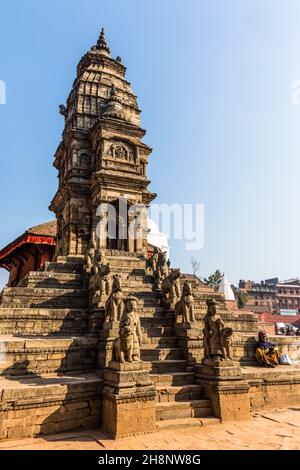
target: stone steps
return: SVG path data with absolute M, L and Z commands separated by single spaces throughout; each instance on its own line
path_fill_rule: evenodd
M 172 315 L 167 314 L 161 306 L 147 307 L 138 305 L 138 307 L 139 317 L 144 320 L 142 321 L 146 324 L 148 322 L 150 326 L 152 320 L 153 318 L 155 322 L 162 319 L 169 318 L 174 318 L 174 317 L 173 313 Z
M 88 308 L 88 291 L 81 289 L 57 289 L 13 287 L 11 288 L 4 288 L 1 297 L 1 307 L 9 307 L 52 308 L 76 308 L 74 309 Z
M 22 279 L 18 286 L 18 287 L 41 288 L 56 288 L 71 289 L 82 289 L 84 280 L 82 274 L 56 273 L 54 277 L 53 272 L 32 271 Z
M 88 301 L 89 297 L 88 289 L 83 289 L 87 284 L 87 277 L 83 272 L 82 259 L 60 257 L 57 262 L 46 263 L 45 270 L 29 274 L 18 288 L 8 288 L 3 291 L 0 308 L 0 333 L 9 333 L 20 334 L 20 337 L 0 337 L 0 345 L 5 352 L 0 368 L 0 384 L 5 379 L 18 384 L 38 382 L 42 377 L 48 388 L 44 394 L 44 407 L 51 406 L 51 390 L 58 386 L 63 377 L 95 371 L 97 366 L 98 340 L 103 311 L 89 311 Z M 132 294 L 139 298 L 138 308 L 144 339 L 141 349 L 141 359 L 150 363 L 151 378 L 157 387 L 156 412 L 159 427 L 164 422 L 166 427 L 185 426 L 188 420 L 196 420 L 199 426 L 203 417 L 208 417 L 211 413 L 210 403 L 201 396 L 201 387 L 194 383 L 194 374 L 187 366 L 187 361 L 183 359 L 183 350 L 177 347 L 178 341 L 174 333 L 175 320 L 174 312 L 165 312 L 161 305 L 161 294 L 153 290 L 153 280 L 145 274 L 146 260 L 133 256 L 109 257 L 112 272 L 122 275 L 122 285 L 124 296 Z M 23 432 L 35 434 L 38 425 L 41 432 L 60 432 L 63 426 L 68 426 L 55 420 L 47 428 L 49 415 L 45 423 L 25 424 L 32 428 Z M 206 312 L 205 293 L 196 304 L 199 330 L 202 328 L 202 320 Z M 78 412 L 84 419 L 95 418 L 79 407 Z M 37 415 L 41 413 L 42 403 L 36 402 Z M 31 403 L 26 388 L 25 399 Z M 101 391 L 96 398 L 101 405 Z M 198 296 L 202 286 L 195 288 Z M 53 376 L 51 385 L 47 380 Z M 95 335 L 89 335 L 92 331 Z
M 178 372 L 184 372 L 186 371 L 187 363 L 185 360 L 170 360 L 166 359 L 168 360 L 152 360 L 151 362 L 151 366 L 150 370 L 152 374 L 170 374 Z
M 142 327 L 148 330 L 150 330 L 153 328 L 168 327 L 172 327 L 174 324 L 174 320 L 172 317 L 159 314 L 155 317 L 146 317 L 142 316 L 144 312 L 142 309 L 140 316 L 140 320 Z
M 156 390 L 157 394 L 156 401 L 161 402 L 186 401 L 193 400 L 200 400 L 202 397 L 202 393 L 201 386 L 196 384 L 188 384 L 186 385 L 175 386 L 167 385 L 157 385 Z
M 9 336 L 0 336 L 1 352 L 0 375 L 11 376 L 36 375 L 51 373 L 83 372 L 95 370 L 98 350 L 98 338 L 85 336 L 83 337 L 71 337 L 59 338 L 43 337 L 37 338 Z
M 83 310 L 61 309 L 10 308 L 0 308 L 0 335 L 6 334 L 23 335 L 64 335 L 68 334 L 77 335 L 85 334 L 89 332 L 89 316 L 88 312 Z
M 46 262 L 43 271 L 47 272 L 58 273 L 80 274 L 84 273 L 83 272 L 83 262 L 58 261 L 54 261 L 50 262 Z
M 201 399 L 203 400 L 176 401 L 166 402 L 156 402 L 156 420 L 158 421 L 178 419 L 193 418 L 199 418 L 211 416 L 212 412 L 210 400 Z
M 112 256 L 107 254 L 106 257 L 107 258 L 112 269 L 122 269 L 125 271 L 135 270 L 137 269 L 143 271 L 143 273 L 145 273 L 146 265 L 146 260 L 142 258 L 140 258 L 136 256 L 116 256 L 112 255 Z
M 181 371 L 183 372 L 174 372 L 156 373 L 152 372 L 150 375 L 153 381 L 156 385 L 157 386 L 174 386 L 189 385 L 194 383 L 194 374 L 195 373 L 191 372 Z
M 147 347 L 148 346 L 143 344 L 141 348 L 141 359 L 144 361 L 151 362 L 155 361 L 176 360 L 181 360 L 182 358 L 182 350 L 179 348 L 167 348 L 157 347 L 153 348 L 153 346 Z
M 11 438 L 24 438 L 44 434 L 56 433 L 78 429 L 85 429 L 99 426 L 101 419 L 101 393 L 103 384 L 99 376 L 93 373 L 88 374 L 61 376 L 55 375 L 24 377 L 17 380 L 0 376 L 0 390 L 2 410 L 1 415 L 0 439 Z
M 159 337 L 151 337 L 147 336 L 149 337 L 144 338 L 143 345 L 143 347 L 148 346 L 153 348 L 162 347 L 162 348 L 169 347 L 176 347 L 177 343 L 177 338 L 172 336 L 168 337 L 169 336 Z
M 157 431 L 169 430 L 176 429 L 182 429 L 194 427 L 199 427 L 215 425 L 220 424 L 220 420 L 217 418 L 210 416 L 211 417 L 195 418 L 172 419 L 159 421 L 156 424 Z
M 136 296 L 139 300 L 139 305 L 145 301 L 153 301 L 153 303 L 149 305 L 157 306 L 160 306 L 160 302 L 161 298 L 160 294 L 151 290 L 146 290 L 145 286 L 141 286 L 141 288 L 137 287 L 136 289 L 125 287 L 122 284 L 122 289 L 124 297 L 130 294 Z
M 130 294 L 134 294 L 136 293 L 150 295 L 154 297 L 152 298 L 160 298 L 160 297 L 159 293 L 153 292 L 152 286 L 150 285 L 145 284 L 141 283 L 138 284 L 133 282 L 132 283 L 126 282 L 122 282 L 122 289 L 123 291 L 127 296 L 130 292 Z
M 149 327 L 146 329 L 143 327 L 143 323 L 141 321 L 142 327 L 143 330 L 147 338 L 147 336 L 150 338 L 155 337 L 159 337 L 157 336 L 163 337 L 167 336 L 168 337 L 173 336 L 174 332 L 174 328 L 169 326 L 163 327 L 157 326 L 159 327 Z

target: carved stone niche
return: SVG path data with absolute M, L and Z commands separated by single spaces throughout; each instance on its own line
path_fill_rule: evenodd
M 115 160 L 134 164 L 136 159 L 135 156 L 135 152 L 133 147 L 127 143 L 120 141 L 116 141 L 114 142 L 108 146 L 108 150 L 106 152 L 105 157 Z

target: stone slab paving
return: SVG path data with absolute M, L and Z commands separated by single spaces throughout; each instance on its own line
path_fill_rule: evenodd
M 139 436 L 120 439 L 116 441 L 111 440 L 98 430 L 93 430 L 25 440 L 5 441 L 0 442 L 0 450 L 96 450 L 100 451 L 109 450 L 176 450 L 217 450 L 230 449 L 234 450 L 241 449 L 300 450 L 300 407 L 255 413 L 249 421 L 211 425 L 207 427 L 191 428 L 175 430 L 162 431 L 145 436 Z

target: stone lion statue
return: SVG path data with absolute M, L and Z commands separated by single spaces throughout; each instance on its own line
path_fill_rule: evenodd
M 162 304 L 165 308 L 174 308 L 176 303 L 179 299 L 181 294 L 180 289 L 180 283 L 179 283 L 181 272 L 180 274 L 180 269 L 173 269 L 168 275 L 168 276 L 163 279 L 161 284 Z
M 225 359 L 232 359 L 231 355 L 232 337 L 233 333 L 233 329 L 229 327 L 224 327 L 221 331 L 221 340 L 222 358 Z
M 175 316 L 177 323 L 180 316 L 182 318 L 182 322 L 195 322 L 196 320 L 194 314 L 194 296 L 193 296 L 191 283 L 187 280 L 185 280 L 184 283 L 180 300 L 176 303 L 175 308 Z
M 133 361 L 132 357 L 133 351 L 133 335 L 132 328 L 129 326 L 125 325 L 120 327 L 119 333 L 119 337 L 115 339 L 113 343 L 112 360 L 120 363 L 131 362 Z

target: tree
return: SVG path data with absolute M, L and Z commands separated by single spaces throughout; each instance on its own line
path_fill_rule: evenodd
M 194 275 L 197 276 L 197 274 L 200 268 L 200 261 L 199 261 L 193 257 L 191 259 L 192 270 Z
M 220 273 L 222 272 L 220 270 L 216 270 L 215 273 L 214 273 L 207 278 L 204 279 L 204 283 L 211 287 L 212 287 L 216 290 L 217 290 L 221 282 L 223 277 L 224 277 L 224 273 Z
M 235 296 L 237 302 L 238 308 L 238 309 L 242 309 L 246 306 L 248 299 L 248 295 L 246 291 L 238 289 L 233 285 L 231 286 Z

